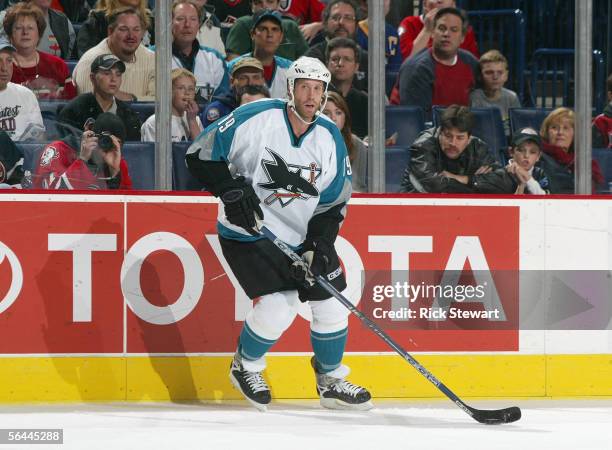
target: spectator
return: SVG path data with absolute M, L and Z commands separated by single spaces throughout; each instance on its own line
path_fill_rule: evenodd
M 490 50 L 481 56 L 479 63 L 479 77 L 476 77 L 481 81 L 482 87 L 472 91 L 469 96 L 470 100 L 470 107 L 495 107 L 500 110 L 507 136 L 510 135 L 509 119 L 508 108 L 517 108 L 521 106 L 520 102 L 517 95 L 514 91 L 504 88 L 504 86 L 508 79 L 508 63 L 506 58 L 497 50 Z
M 115 97 L 116 93 L 121 89 L 122 78 L 126 68 L 125 64 L 113 54 L 99 55 L 91 64 L 90 78 L 93 88 L 93 92 L 79 95 L 65 106 L 59 114 L 59 123 L 68 124 L 77 129 L 83 130 L 86 122 L 95 119 L 104 112 L 110 112 L 117 115 L 125 125 L 127 141 L 139 141 L 141 124 L 139 117 L 127 104 Z
M 72 23 L 83 23 L 87 18 L 92 7 L 95 2 L 94 0 L 57 0 L 52 3 L 52 8 L 65 14 Z M 76 52 L 76 45 L 75 50 Z
M 403 19 L 399 26 L 398 31 L 400 42 L 400 47 L 403 59 L 416 55 L 425 48 L 432 46 L 432 36 L 434 32 L 434 19 L 438 12 L 442 9 L 451 7 L 456 8 L 456 0 L 423 0 L 423 15 L 419 16 L 409 16 Z M 472 27 L 467 27 L 464 38 L 459 47 L 469 52 L 476 58 L 480 57 L 475 36 Z
M 23 154 L 11 139 L 6 131 L 0 131 L 0 189 L 13 188 L 22 188 L 21 184 L 24 177 L 23 162 Z
M 108 37 L 104 39 L 97 45 L 86 52 L 81 58 L 74 69 L 73 78 L 79 94 L 91 92 L 93 88 L 90 78 L 90 68 L 93 61 L 98 56 L 111 53 L 120 59 L 127 66 L 122 78 L 122 89 L 115 94 L 116 98 L 123 101 L 153 101 L 155 97 L 155 56 L 153 52 L 143 46 L 141 42 L 146 25 L 145 18 L 138 9 L 130 8 L 124 8 L 116 11 L 108 18 Z
M 209 2 L 214 9 L 216 15 L 222 23 L 222 26 L 231 27 L 238 18 L 249 15 L 251 12 L 250 0 L 232 0 L 228 1 L 224 0 L 210 0 Z
M 44 30 L 40 35 L 40 41 L 37 48 L 41 51 L 54 55 L 66 60 L 72 57 L 75 45 L 76 35 L 72 24 L 65 14 L 50 8 L 52 0 L 30 0 L 31 3 L 39 7 L 43 13 L 46 25 Z M 0 12 L 0 22 L 2 24 L 7 10 Z M 8 38 L 5 34 L 4 29 L 0 27 L 0 38 L 4 37 Z
M 543 169 L 535 164 L 541 159 L 541 141 L 537 131 L 531 128 L 524 128 L 515 133 L 509 152 L 511 157 L 506 169 L 507 173 L 511 175 L 513 180 L 518 184 L 514 194 L 529 194 L 544 195 L 550 193 L 550 187 L 549 178 Z
M 56 56 L 37 50 L 41 35 L 47 26 L 42 11 L 35 5 L 31 3 L 19 3 L 8 10 L 3 23 L 5 31 L 9 37 L 12 44 L 17 50 L 14 56 L 14 66 L 12 82 L 26 86 L 40 99 L 71 99 L 77 94 L 66 64 L 62 59 Z
M 612 75 L 611 73 L 607 79 L 607 95 L 608 103 L 602 114 L 598 115 L 593 121 L 593 147 L 598 148 L 607 148 L 612 149 Z
M 332 89 L 341 94 L 352 114 L 352 131 L 362 139 L 368 135 L 368 98 L 367 94 L 354 88 L 352 83 L 359 68 L 359 48 L 353 40 L 346 38 L 338 37 L 329 41 L 327 48 L 327 66 L 332 76 Z
M 193 141 L 203 130 L 202 122 L 198 116 L 199 108 L 195 100 L 196 90 L 196 80 L 194 74 L 185 69 L 181 68 L 172 69 L 171 75 L 172 79 L 172 107 L 171 130 L 171 142 Z M 156 126 L 155 115 L 151 115 L 142 126 L 142 141 L 155 141 L 156 131 Z
M 131 189 L 132 185 L 127 164 L 122 157 L 122 145 L 125 139 L 125 128 L 120 118 L 108 111 L 98 116 L 91 131 L 86 129 L 79 141 L 68 136 L 63 140 L 55 141 L 46 146 L 41 154 L 36 166 L 33 181 L 33 187 L 39 189 L 71 190 L 76 189 Z
M 574 187 L 575 153 L 574 144 L 574 113 L 570 108 L 560 107 L 549 113 L 542 123 L 540 130 L 540 135 L 542 139 L 542 148 L 545 154 L 550 156 L 558 164 L 554 171 L 548 172 L 555 183 L 559 185 L 554 192 L 565 193 L 574 193 Z M 597 161 L 592 160 L 592 182 L 593 192 L 604 183 L 604 179 L 603 174 Z
M 225 44 L 221 36 L 221 23 L 215 14 L 206 10 L 207 0 L 194 0 L 199 9 L 201 20 L 200 28 L 197 35 L 198 42 L 202 45 L 217 51 L 225 58 L 226 56 Z
M 227 37 L 226 44 L 228 55 L 228 59 L 233 59 L 243 54 L 251 52 L 253 48 L 250 36 L 250 32 L 253 28 L 254 15 L 265 8 L 271 11 L 277 11 L 281 0 L 253 0 L 252 5 L 253 15 L 240 17 L 231 28 Z M 280 44 L 276 51 L 275 55 L 292 61 L 303 55 L 308 49 L 308 45 L 297 24 L 294 20 L 282 18 L 282 26 L 283 36 Z M 263 7 L 265 3 L 266 8 Z
M 399 46 L 399 39 L 398 34 L 395 28 L 387 22 L 385 22 L 385 53 L 387 70 L 397 70 L 403 61 Z M 369 31 L 368 20 L 367 18 L 358 23 L 356 34 L 356 42 L 363 50 L 368 51 L 368 35 Z M 384 0 L 384 13 L 387 17 L 390 7 L 391 0 Z
M 9 42 L 0 40 L 0 131 L 5 131 L 13 141 L 22 141 L 40 138 L 45 129 L 39 105 L 35 95 L 26 87 L 10 82 L 13 74 L 15 48 Z
M 306 52 L 306 56 L 314 57 L 325 63 L 326 59 L 326 51 L 329 40 L 338 37 L 343 37 L 355 40 L 357 17 L 357 11 L 353 0 L 331 0 L 324 9 L 323 14 L 323 23 L 324 33 L 327 39 L 313 46 Z M 355 88 L 362 91 L 367 92 L 368 88 L 367 74 L 368 72 L 368 57 L 367 52 L 362 50 L 360 54 L 359 66 L 360 70 L 355 78 L 353 83 Z
M 299 24 L 301 29 L 305 36 L 313 35 L 322 29 L 322 22 L 321 24 L 322 15 L 325 5 L 319 0 L 294 0 L 290 1 L 283 1 L 280 6 L 279 9 L 283 15 L 293 20 Z M 258 2 L 262 0 L 254 0 Z M 265 4 L 265 0 L 261 2 Z
M 231 89 L 229 93 L 224 93 L 218 96 L 213 97 L 213 101 L 208 105 L 204 113 L 203 119 L 204 127 L 206 127 L 217 120 L 232 112 L 239 105 L 239 97 L 237 97 L 237 89 L 249 85 L 265 85 L 264 72 L 263 66 L 258 59 L 251 57 L 242 57 L 240 60 L 230 65 L 231 67 L 230 83 Z
M 89 16 L 80 29 L 77 36 L 77 53 L 80 58 L 90 49 L 96 46 L 109 35 L 110 17 L 127 7 L 138 10 L 142 23 L 143 32 L 140 40 L 145 47 L 154 44 L 154 28 L 153 17 L 150 10 L 148 10 L 146 0 L 98 0 L 97 7 L 90 12 Z
M 246 85 L 237 89 L 236 95 L 238 100 L 239 106 L 259 100 L 266 98 L 270 98 L 270 94 L 269 91 L 265 85 Z
M 244 57 L 251 56 L 259 60 L 263 66 L 265 82 L 270 91 L 272 98 L 287 98 L 287 82 L 286 73 L 292 62 L 275 55 L 283 36 L 281 16 L 277 11 L 263 10 L 254 15 L 251 37 L 253 42 L 253 51 L 231 61 L 229 65 L 229 70 L 232 71 L 236 64 Z
M 336 92 L 328 92 L 327 101 L 323 113 L 334 122 L 340 131 L 344 139 L 348 152 L 352 175 L 352 187 L 354 192 L 367 192 L 367 147 L 364 142 L 351 132 L 351 116 L 350 109 L 342 96 Z
M 463 39 L 467 30 L 467 22 L 463 12 L 454 8 L 443 8 L 438 11 L 434 19 L 433 44 L 432 48 L 404 61 L 399 71 L 399 88 L 400 104 L 405 105 L 421 106 L 427 113 L 431 112 L 432 105 L 469 105 L 469 94 L 474 85 L 478 67 L 478 62 L 469 52 L 459 49 L 459 45 Z
M 514 193 L 515 185 L 492 155 L 486 143 L 471 134 L 474 119 L 468 108 L 463 106 L 451 105 L 443 112 L 440 126 L 423 131 L 411 146 L 411 159 L 402 181 L 401 192 L 458 193 Z
M 199 31 L 200 19 L 200 12 L 194 0 L 174 0 L 172 7 L 172 32 L 173 36 L 172 59 L 172 68 L 184 68 L 193 73 L 196 79 L 197 92 L 195 97 L 204 101 L 210 101 L 214 93 L 220 94 L 229 91 L 229 81 L 227 73 L 227 67 L 223 57 L 217 51 L 201 46 L 196 37 Z

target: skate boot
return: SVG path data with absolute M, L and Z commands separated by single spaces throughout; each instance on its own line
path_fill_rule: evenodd
M 320 397 L 320 402 L 323 407 L 331 409 L 370 410 L 373 406 L 370 393 L 363 387 L 351 383 L 343 379 L 349 374 L 349 368 L 343 365 L 331 372 L 324 374 L 319 373 L 316 368 L 315 359 L 313 356 L 311 363 L 316 375 L 317 391 Z
M 267 411 L 267 406 L 271 400 L 270 390 L 261 372 L 253 372 L 245 370 L 242 363 L 242 359 L 238 353 L 236 353 L 230 367 L 230 379 L 232 383 L 243 395 L 251 404 L 261 411 Z

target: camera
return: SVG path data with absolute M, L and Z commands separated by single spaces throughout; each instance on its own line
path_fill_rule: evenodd
M 107 152 L 114 149 L 115 145 L 111 137 L 111 134 L 107 132 L 103 132 L 101 133 L 93 135 L 98 138 L 98 145 L 101 150 Z

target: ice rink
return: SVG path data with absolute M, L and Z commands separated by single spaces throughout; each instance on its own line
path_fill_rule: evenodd
M 225 402 L 220 404 L 130 403 L 17 406 L 0 406 L 2 428 L 62 428 L 64 432 L 64 445 L 0 445 L 0 449 L 9 448 L 60 448 L 86 450 L 91 449 L 170 449 L 174 450 L 195 449 L 309 449 L 368 450 L 406 449 L 484 449 L 541 450 L 586 449 L 601 450 L 612 448 L 612 399 L 598 400 L 524 400 L 468 401 L 470 405 L 480 408 L 497 408 L 515 405 L 522 407 L 524 417 L 517 423 L 496 426 L 480 425 L 448 401 L 377 400 L 375 409 L 368 412 L 331 411 L 321 409 L 316 401 L 274 401 L 266 414 L 258 412 L 243 402 Z

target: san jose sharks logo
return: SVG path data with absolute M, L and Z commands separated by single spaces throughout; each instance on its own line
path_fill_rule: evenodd
M 270 149 L 266 147 L 273 159 L 269 160 L 262 159 L 261 164 L 268 178 L 268 182 L 257 184 L 263 189 L 273 191 L 264 201 L 265 205 L 270 205 L 277 200 L 283 208 L 297 199 L 306 200 L 309 198 L 319 196 L 319 192 L 315 185 L 315 182 L 321 174 L 321 168 L 312 163 L 307 166 L 288 164 L 280 156 Z

